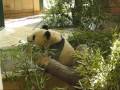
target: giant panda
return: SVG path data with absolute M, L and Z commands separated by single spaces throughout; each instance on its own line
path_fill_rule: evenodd
M 33 43 L 41 47 L 52 49 L 55 49 L 55 55 L 51 56 L 53 59 L 57 60 L 62 64 L 68 66 L 70 66 L 74 64 L 73 55 L 75 51 L 74 50 L 74 49 L 70 44 L 61 34 L 62 33 L 56 32 L 58 31 L 48 30 L 48 27 L 47 26 L 43 26 L 42 29 L 39 30 L 32 34 L 27 37 L 27 41 L 31 43 Z

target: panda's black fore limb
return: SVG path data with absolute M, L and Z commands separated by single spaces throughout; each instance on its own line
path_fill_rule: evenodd
M 32 38 L 34 42 L 35 39 L 35 35 L 34 34 Z
M 55 59 L 58 60 L 62 50 L 63 50 L 64 45 L 65 41 L 66 40 L 62 37 L 61 41 L 54 44 L 49 47 L 52 51 L 53 49 L 53 54 L 51 55 L 50 53 L 50 56 L 53 56 L 51 57 Z

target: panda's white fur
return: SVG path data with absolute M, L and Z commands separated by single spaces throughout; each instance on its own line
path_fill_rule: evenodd
M 73 58 L 72 58 L 74 51 L 74 49 L 66 39 L 58 32 L 51 30 L 44 30 L 42 29 L 38 31 L 29 36 L 28 36 L 27 40 L 29 41 L 27 42 L 32 42 L 37 45 L 47 48 L 51 47 L 50 46 L 55 44 L 61 42 L 61 40 L 64 40 L 64 45 L 59 55 L 58 61 L 63 64 L 68 66 L 73 64 Z

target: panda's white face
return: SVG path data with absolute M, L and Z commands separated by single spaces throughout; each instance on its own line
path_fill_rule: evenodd
M 45 47 L 49 46 L 60 41 L 61 39 L 61 34 L 57 32 L 49 30 L 41 30 L 39 31 L 38 31 L 31 35 L 27 37 L 27 41 L 31 43 L 33 43 L 40 46 Z

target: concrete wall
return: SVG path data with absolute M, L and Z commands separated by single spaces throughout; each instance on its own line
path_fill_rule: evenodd
M 16 18 L 21 17 L 28 16 L 32 15 L 37 14 L 40 12 L 40 8 L 39 3 L 40 0 L 3 0 L 4 9 L 4 13 L 6 18 Z

